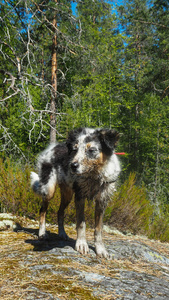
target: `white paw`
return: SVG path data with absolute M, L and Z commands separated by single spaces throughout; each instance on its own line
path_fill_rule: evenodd
M 77 239 L 76 242 L 75 246 L 75 250 L 81 253 L 82 254 L 87 254 L 89 252 L 89 248 L 87 243 L 85 239 Z
M 39 240 L 45 240 L 49 239 L 49 234 L 48 236 L 47 232 L 46 232 L 42 234 L 39 233 Z
M 96 255 L 102 258 L 111 259 L 112 257 L 107 251 L 105 248 L 104 244 L 102 243 L 96 243 L 95 246 Z

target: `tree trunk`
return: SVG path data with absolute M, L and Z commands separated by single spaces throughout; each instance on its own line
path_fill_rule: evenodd
M 56 27 L 57 26 L 56 15 L 55 15 L 53 19 L 53 28 L 54 34 L 52 42 L 52 54 L 51 73 L 51 81 L 52 87 L 51 100 L 50 111 L 51 109 L 50 122 L 51 127 L 50 130 L 50 143 L 55 143 L 56 141 L 56 110 L 57 92 L 57 53 L 56 49 L 57 45 Z M 57 3 L 57 0 L 54 1 Z
M 154 197 L 155 209 L 157 214 L 160 215 L 159 201 L 158 196 L 159 180 L 159 153 L 160 155 L 159 150 L 159 133 L 160 129 L 158 124 L 157 133 L 157 143 L 156 156 L 156 160 L 155 177 L 154 193 Z

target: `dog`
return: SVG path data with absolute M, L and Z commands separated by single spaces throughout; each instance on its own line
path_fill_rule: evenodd
M 70 202 L 75 193 L 75 200 L 77 229 L 77 239 L 75 245 L 75 249 L 82 254 L 88 254 L 89 248 L 86 239 L 85 228 L 86 230 L 84 211 L 85 199 L 95 200 L 95 225 L 94 238 L 96 255 L 100 257 L 111 258 L 105 247 L 102 238 L 102 226 L 104 213 L 108 200 L 112 195 L 115 189 L 115 184 L 121 170 L 119 161 L 114 151 L 119 139 L 119 134 L 116 130 L 109 129 L 78 128 L 70 132 L 66 141 L 62 143 L 51 145 L 41 153 L 38 159 L 38 174 L 31 172 L 31 186 L 36 193 L 42 196 L 43 202 L 40 211 L 39 239 L 43 239 L 47 238 L 45 223 L 45 219 L 48 206 L 50 199 L 54 196 L 55 188 L 58 183 L 61 193 L 61 200 L 60 207 L 58 211 L 58 229 L 60 238 L 67 241 L 68 237 L 64 229 L 64 211 Z

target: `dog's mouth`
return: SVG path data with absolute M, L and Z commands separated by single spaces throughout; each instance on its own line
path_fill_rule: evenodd
M 95 173 L 96 169 L 95 171 L 90 165 L 90 168 L 83 168 L 79 163 L 75 162 L 74 162 L 70 164 L 70 167 L 69 165 L 71 175 L 81 177 L 85 177 L 85 178 L 90 176 L 91 174 Z
M 70 170 L 70 173 L 73 175 L 82 176 L 88 172 L 83 172 Z
M 79 169 L 73 170 L 75 169 L 70 168 L 70 171 L 71 175 L 80 177 L 81 176 L 82 177 L 87 175 L 85 174 L 89 174 L 89 171 L 85 170 L 81 171 Z
M 72 170 L 70 170 L 70 175 L 71 173 L 72 177 L 77 178 L 86 180 L 88 178 L 92 178 L 96 176 L 96 174 L 88 170 L 80 171 L 77 170 L 76 172 Z
M 82 175 L 87 172 L 82 171 L 82 170 L 79 163 L 76 161 L 74 163 L 73 161 L 70 165 L 70 170 L 71 174 L 75 175 L 79 175 L 77 176 Z

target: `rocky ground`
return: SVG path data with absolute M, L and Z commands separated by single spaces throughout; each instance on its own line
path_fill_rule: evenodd
M 49 241 L 45 243 L 38 241 L 37 237 L 38 229 L 38 223 L 33 221 L 22 218 L 16 218 L 10 215 L 0 214 L 0 299 L 18 300 L 21 299 L 31 300 L 36 299 L 57 299 L 137 299 L 169 299 L 169 244 L 150 240 L 144 237 L 128 235 L 124 235 L 117 231 L 106 226 L 104 228 L 104 238 L 107 249 L 111 252 L 113 259 L 111 260 L 100 259 L 96 257 L 93 246 L 93 230 L 87 228 L 87 237 L 90 247 L 90 253 L 86 256 L 82 256 L 74 250 L 76 234 L 75 226 L 66 226 L 67 232 L 71 238 L 69 241 L 60 241 L 57 234 L 57 226 L 48 225 L 47 229 L 50 231 Z

